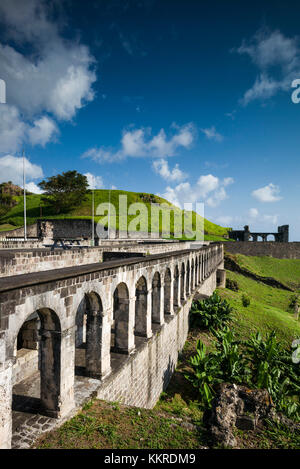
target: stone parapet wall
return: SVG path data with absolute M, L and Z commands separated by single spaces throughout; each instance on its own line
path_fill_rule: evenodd
M 224 247 L 225 251 L 234 254 L 241 254 L 251 256 L 270 256 L 275 258 L 284 259 L 300 259 L 300 242 L 290 242 L 286 243 L 276 242 L 253 242 L 225 242 Z
M 120 243 L 107 243 L 102 246 L 91 248 L 73 248 L 69 250 L 56 249 L 52 252 L 49 248 L 29 249 L 0 250 L 0 278 L 2 277 L 49 270 L 79 265 L 90 264 L 102 262 L 103 258 L 103 252 L 114 252 L 118 254 L 118 258 L 127 257 L 134 257 L 134 253 L 140 254 L 156 254 L 175 251 L 188 248 L 191 243 L 148 243 L 141 243 L 124 242 Z
M 96 263 L 102 261 L 102 249 L 98 248 L 92 248 L 86 249 L 59 250 L 51 251 L 48 249 L 24 250 L 14 251 L 0 251 L 0 277 L 3 277 L 30 273 L 80 265 Z

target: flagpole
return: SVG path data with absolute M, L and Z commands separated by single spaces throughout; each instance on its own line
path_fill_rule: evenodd
M 94 228 L 95 224 L 94 213 L 94 188 L 92 191 L 92 246 L 96 245 L 95 244 L 95 239 Z
M 108 239 L 110 239 L 110 203 L 111 189 L 109 189 L 109 200 L 108 215 Z
M 26 209 L 26 184 L 25 165 L 25 159 L 24 148 L 23 151 L 23 182 L 24 200 L 24 241 L 27 241 L 27 226 Z

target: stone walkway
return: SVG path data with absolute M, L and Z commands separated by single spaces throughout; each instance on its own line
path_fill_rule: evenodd
M 40 377 L 38 372 L 14 387 L 13 406 L 13 411 L 12 448 L 17 449 L 25 449 L 30 447 L 42 433 L 52 430 L 71 418 L 85 402 L 92 398 L 100 384 L 99 380 L 78 376 L 75 377 L 75 399 L 76 407 L 71 414 L 60 420 L 44 416 L 34 412 L 35 406 L 38 410 L 39 400 L 39 393 Z M 28 395 L 30 392 L 30 398 Z
M 68 420 L 88 401 L 95 396 L 98 389 L 101 385 L 101 381 L 84 376 L 85 364 L 85 348 L 76 348 L 76 360 L 74 392 L 75 402 L 75 407 L 69 415 L 62 419 L 57 419 L 44 416 L 38 413 L 40 402 L 40 374 L 38 370 L 28 378 L 15 385 L 13 389 L 13 406 L 12 429 L 12 449 L 29 449 L 41 434 L 58 427 Z M 125 355 L 111 352 L 111 358 L 112 374 L 129 358 Z M 146 340 L 141 337 L 136 337 L 136 348 L 138 349 Z

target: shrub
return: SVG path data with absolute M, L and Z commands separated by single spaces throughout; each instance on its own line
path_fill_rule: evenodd
M 300 371 L 299 364 L 292 363 L 292 350 L 286 350 L 281 343 L 277 341 L 275 331 L 271 331 L 264 341 L 260 333 L 252 334 L 249 340 L 245 342 L 247 357 L 251 364 L 252 376 L 252 382 L 256 387 L 267 389 L 272 398 L 277 409 L 298 420 L 300 419 L 300 405 L 298 396 L 300 391 Z
M 242 296 L 242 303 L 244 307 L 248 307 L 250 304 L 250 297 L 248 295 L 244 294 Z
M 237 281 L 236 280 L 228 279 L 227 277 L 226 282 L 226 288 L 227 288 L 233 291 L 237 291 L 239 290 L 239 286 Z
M 221 382 L 241 383 L 253 387 L 267 389 L 278 411 L 284 412 L 287 416 L 296 420 L 300 420 L 300 404 L 299 400 L 300 386 L 300 368 L 298 364 L 292 362 L 292 350 L 286 350 L 281 343 L 277 341 L 275 331 L 270 332 L 264 341 L 260 333 L 251 335 L 249 340 L 245 342 L 236 341 L 233 330 L 226 327 L 222 330 L 212 331 L 217 340 L 215 350 L 207 354 L 205 346 L 201 341 L 197 341 L 196 355 L 190 358 L 190 363 L 193 371 L 185 376 L 198 390 L 202 404 L 206 407 L 210 407 L 215 393 L 216 385 Z
M 190 312 L 191 326 L 203 328 L 208 329 L 218 329 L 225 326 L 231 319 L 231 313 L 232 309 L 229 304 L 226 300 L 222 300 L 220 296 L 215 291 L 210 298 L 200 301 L 196 301 L 192 303 L 191 311 Z

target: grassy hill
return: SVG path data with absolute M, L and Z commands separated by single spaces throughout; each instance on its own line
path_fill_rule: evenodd
M 27 196 L 27 223 L 32 224 L 41 218 L 76 218 L 91 219 L 92 193 L 89 191 L 80 205 L 66 213 L 57 214 L 54 207 L 50 205 L 44 200 L 42 195 L 32 194 Z M 127 195 L 127 207 L 134 203 L 144 203 L 148 211 L 148 218 L 141 217 L 141 224 L 145 227 L 145 231 L 150 231 L 151 225 L 151 204 L 164 204 L 166 213 L 169 209 L 178 214 L 183 213 L 180 209 L 174 206 L 166 200 L 153 194 L 139 193 L 117 190 L 112 190 L 110 196 L 110 200 L 116 209 L 116 228 L 119 228 L 119 195 Z M 23 214 L 23 196 L 14 196 L 17 204 L 8 211 L 4 216 L 0 217 L 0 230 L 8 229 L 23 226 L 24 221 Z M 204 218 L 204 229 L 207 240 L 223 240 L 224 235 L 227 235 L 227 229 L 213 223 Z M 109 201 L 109 190 L 95 190 L 95 208 L 100 204 Z M 200 222 L 202 217 L 192 211 L 193 229 L 196 227 L 196 216 Z M 174 230 L 174 217 L 172 213 L 171 218 L 170 228 L 172 233 Z M 128 215 L 128 225 L 135 217 L 135 215 Z M 154 226 L 154 230 L 158 232 L 158 226 Z M 96 217 L 96 223 L 102 217 Z
M 227 288 L 219 291 L 222 297 L 227 299 L 234 308 L 235 327 L 243 338 L 248 337 L 250 332 L 259 331 L 263 334 L 272 330 L 276 330 L 278 336 L 286 345 L 290 345 L 294 337 L 300 337 L 300 321 L 296 321 L 293 316 L 293 312 L 289 306 L 294 293 L 279 288 L 275 288 L 255 280 L 236 272 L 227 271 L 227 278 L 234 280 L 239 284 L 239 291 L 235 292 Z M 299 291 L 300 281 L 300 260 L 292 259 L 280 259 L 265 257 L 256 257 L 240 255 L 233 256 L 239 265 L 246 268 L 255 274 L 268 277 L 272 277 L 293 288 L 295 292 Z M 250 306 L 243 306 L 242 297 L 245 294 L 250 297 Z

